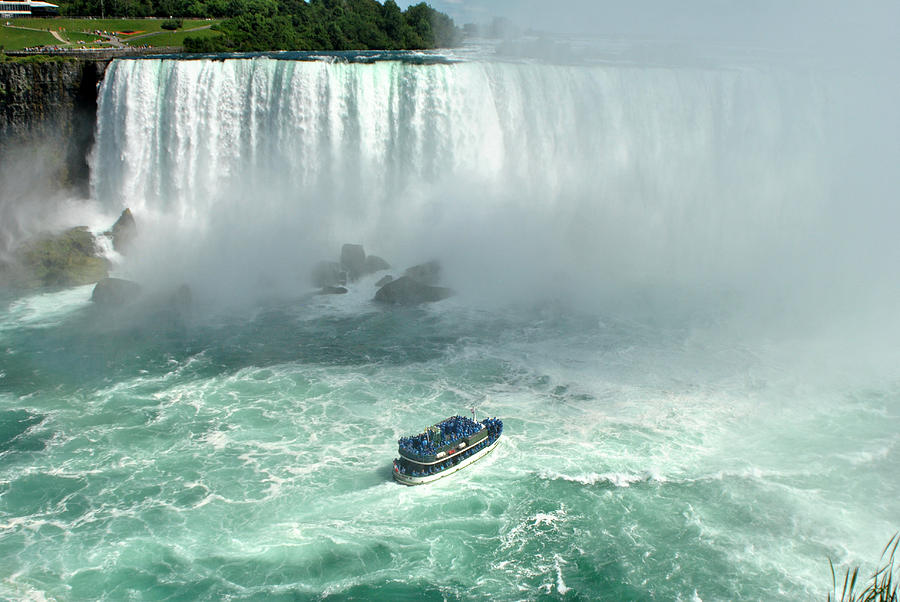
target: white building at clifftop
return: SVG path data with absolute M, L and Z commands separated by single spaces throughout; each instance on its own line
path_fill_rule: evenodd
M 53 16 L 58 15 L 58 5 L 38 0 L 0 0 L 0 18 L 16 17 L 49 16 Z

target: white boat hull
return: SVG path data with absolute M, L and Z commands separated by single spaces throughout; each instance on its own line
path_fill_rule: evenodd
M 394 479 L 403 484 L 411 486 L 425 484 L 435 481 L 461 470 L 485 456 L 495 449 L 500 441 L 500 436 L 492 444 L 479 451 L 450 468 L 446 469 L 435 474 L 417 477 L 403 474 L 395 470 L 393 472 Z

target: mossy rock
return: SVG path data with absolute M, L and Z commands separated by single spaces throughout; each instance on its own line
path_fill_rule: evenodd
M 25 244 L 17 254 L 22 265 L 28 274 L 27 284 L 33 286 L 74 286 L 94 283 L 108 276 L 109 263 L 106 259 L 98 256 L 94 238 L 86 227 L 75 227 L 57 235 L 45 236 Z

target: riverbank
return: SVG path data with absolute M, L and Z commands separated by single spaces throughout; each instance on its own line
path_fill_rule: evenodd
M 19 59 L 29 57 L 59 57 L 77 59 L 85 59 L 109 61 L 115 58 L 160 54 L 172 54 L 182 52 L 181 47 L 172 46 L 170 47 L 150 47 L 136 48 L 132 47 L 112 48 L 78 48 L 44 47 L 26 50 L 10 51 L 5 51 L 4 54 L 11 59 Z

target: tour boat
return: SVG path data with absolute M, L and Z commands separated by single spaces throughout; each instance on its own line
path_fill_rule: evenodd
M 479 422 L 469 418 L 460 416 L 452 416 L 426 429 L 422 433 L 409 437 L 404 437 L 398 440 L 398 449 L 400 457 L 393 461 L 393 478 L 404 485 L 417 485 L 429 483 L 465 468 L 491 452 L 498 445 L 503 427 L 502 421 L 496 418 L 488 418 Z

